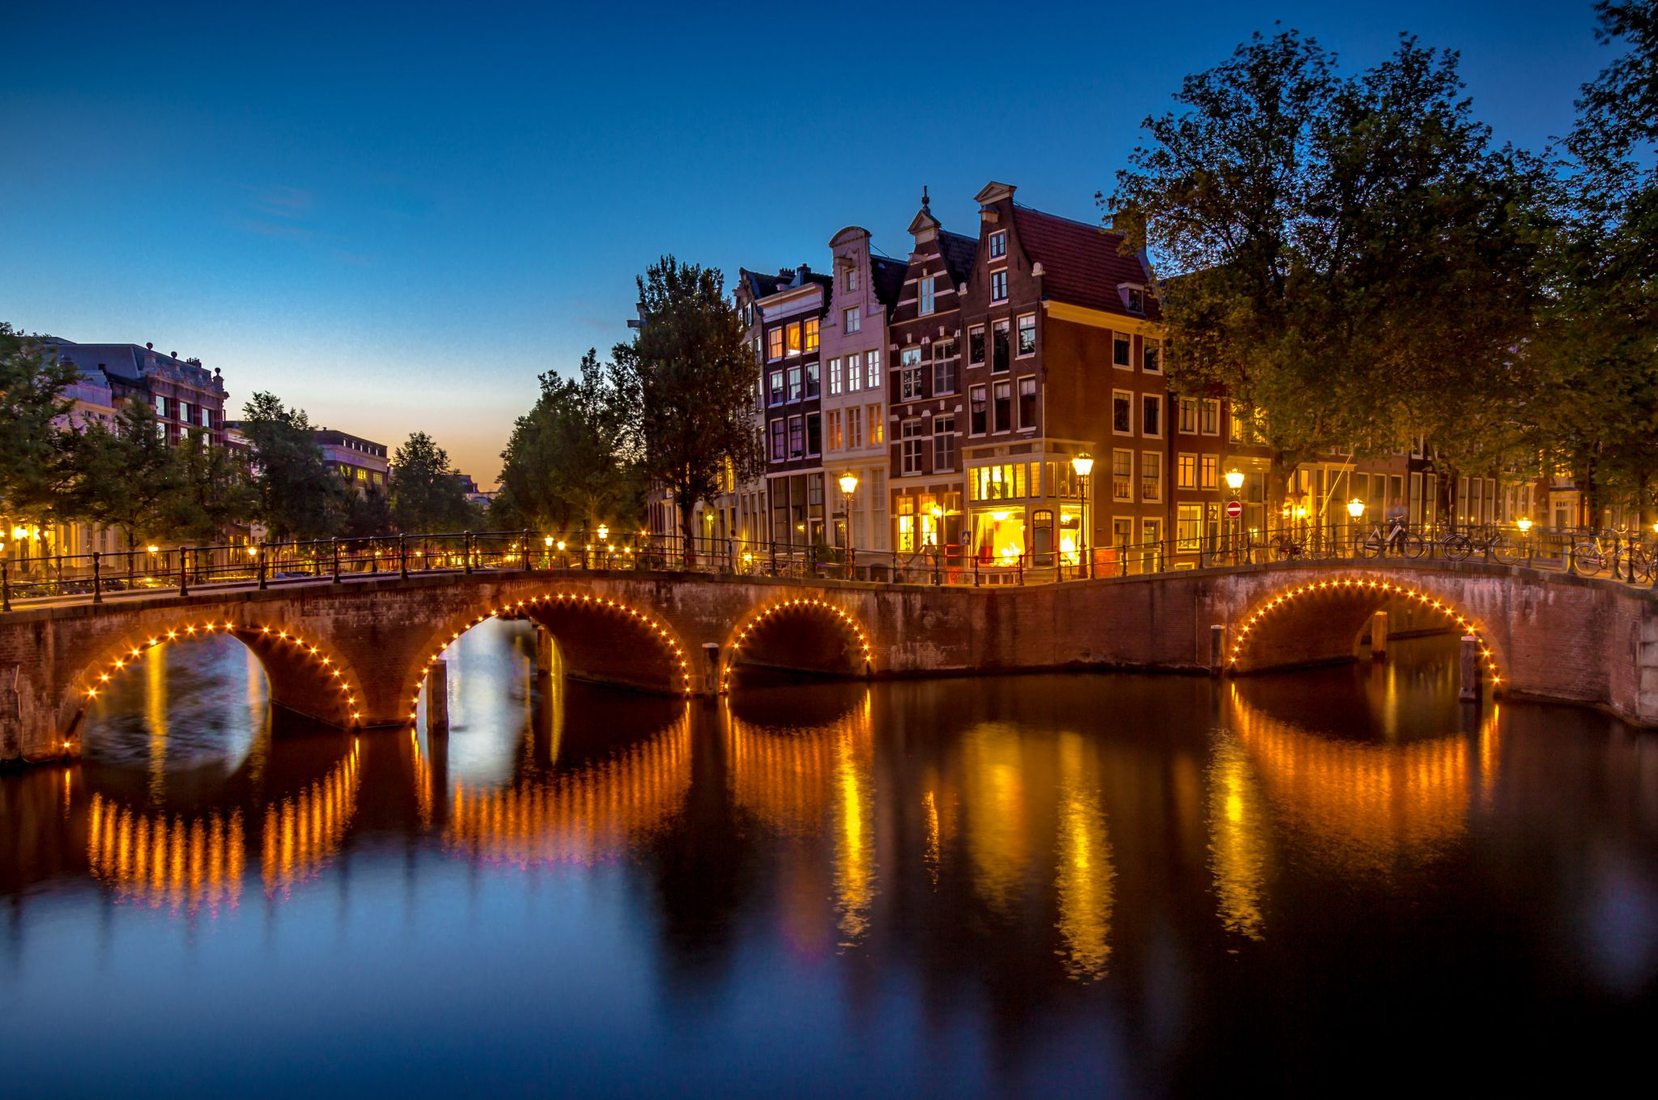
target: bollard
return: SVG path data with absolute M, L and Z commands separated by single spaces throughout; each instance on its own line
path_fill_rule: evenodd
M 400 579 L 408 579 L 408 560 L 406 538 L 404 535 L 399 535 L 398 541 L 400 569 Z
M 268 589 L 267 549 L 263 543 L 256 548 L 257 562 L 257 587 L 261 590 Z
M 1459 701 L 1479 701 L 1481 694 L 1481 669 L 1479 639 L 1471 635 L 1465 635 L 1461 638 L 1460 657 L 1460 680 Z
M 449 722 L 446 661 L 440 658 L 434 661 L 427 674 L 426 684 L 427 720 L 427 736 L 447 735 Z
M 1371 655 L 1373 660 L 1385 660 L 1389 633 L 1388 612 L 1384 610 L 1378 610 L 1372 615 L 1370 631 L 1371 643 Z
M 11 612 L 9 574 L 9 569 L 7 561 L 0 560 L 0 612 Z
M 332 583 L 337 584 L 341 583 L 341 566 L 339 548 L 339 541 L 337 537 L 332 537 L 331 542 L 332 570 Z
M 721 661 L 720 648 L 718 643 L 709 642 L 702 645 L 705 658 L 704 678 L 704 693 L 711 695 L 719 694 L 721 689 L 720 665 Z
M 179 586 L 179 593 L 180 597 L 189 595 L 187 562 L 188 558 L 188 548 L 181 546 L 179 551 L 180 555 Z
M 93 603 L 97 604 L 102 603 L 101 578 L 101 555 L 98 551 L 92 554 L 93 570 Z
M 1224 665 L 1225 641 L 1226 627 L 1222 624 L 1211 625 L 1209 667 L 1211 676 L 1218 676 L 1222 673 Z

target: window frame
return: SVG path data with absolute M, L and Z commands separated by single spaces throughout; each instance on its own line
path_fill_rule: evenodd
M 1037 327 L 1036 316 L 1034 312 L 1020 314 L 1016 319 L 1014 349 L 1014 358 L 1027 358 L 1036 354 L 1037 346 Z M 1025 336 L 1028 330 L 1029 337 L 1029 349 L 1025 349 Z

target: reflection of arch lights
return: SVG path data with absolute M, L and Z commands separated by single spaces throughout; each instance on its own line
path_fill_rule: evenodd
M 821 610 L 834 616 L 855 638 L 867 670 L 871 661 L 871 647 L 867 633 L 853 616 L 843 609 L 818 597 L 813 596 L 784 599 L 763 606 L 739 628 L 729 646 L 731 656 L 723 669 L 721 689 L 728 688 L 733 676 L 737 655 L 750 636 L 769 619 L 786 612 L 804 610 Z
M 583 607 L 598 611 L 608 611 L 627 618 L 648 631 L 660 642 L 677 668 L 683 694 L 691 693 L 690 669 L 683 648 L 671 629 L 662 621 L 611 598 L 572 592 L 549 592 L 524 600 L 508 601 L 474 617 L 460 630 L 454 630 L 424 662 L 410 694 L 411 706 L 408 717 L 411 722 L 417 719 L 419 697 L 427 674 L 449 644 L 460 638 L 464 631 L 489 619 L 510 612 L 521 612 L 536 605 Z
M 1451 604 L 1425 592 L 1393 582 L 1359 577 L 1350 577 L 1306 583 L 1278 593 L 1257 606 L 1245 619 L 1232 643 L 1227 663 L 1235 670 L 1238 666 L 1245 642 L 1260 623 L 1274 612 L 1304 596 L 1342 592 L 1368 593 L 1385 597 L 1410 599 L 1453 620 L 1464 633 L 1475 638 L 1493 687 L 1501 686 L 1502 677 L 1491 647 L 1475 623 L 1455 610 Z
M 285 897 L 294 885 L 320 872 L 341 846 L 355 812 L 360 783 L 359 746 L 354 739 L 351 751 L 326 777 L 265 810 L 262 835 L 261 866 L 267 897 L 279 889 Z
M 119 805 L 95 793 L 91 800 L 87 846 L 91 875 L 113 888 L 118 898 L 148 903 L 154 909 L 166 902 L 175 913 L 182 908 L 195 915 L 204 905 L 215 915 L 221 904 L 234 909 L 240 898 L 245 855 L 243 820 L 240 810 L 192 818 L 147 815 Z
M 319 674 L 326 674 L 340 698 L 342 708 L 353 724 L 361 718 L 358 702 L 359 691 L 353 688 L 342 666 L 313 642 L 308 642 L 299 634 L 269 625 L 255 625 L 208 620 L 199 625 L 191 622 L 146 637 L 137 642 L 124 642 L 116 649 L 114 658 L 93 666 L 103 670 L 85 674 L 93 685 L 83 690 L 86 700 L 96 699 L 117 675 L 136 663 L 148 651 L 169 643 L 216 634 L 233 635 L 259 653 L 242 635 L 254 636 L 278 652 L 291 652 L 316 665 Z

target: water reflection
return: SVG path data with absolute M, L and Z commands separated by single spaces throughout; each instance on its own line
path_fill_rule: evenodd
M 223 1094 L 256 1059 L 276 1086 L 300 1087 L 316 1069 L 290 1021 L 318 1019 L 315 1031 L 352 1036 L 329 1056 L 345 1088 L 395 1087 L 411 1092 L 473 1090 L 546 1078 L 548 1046 L 561 1051 L 560 1082 L 581 1092 L 883 1092 L 1021 1095 L 1084 1092 L 1211 1092 L 1246 1079 L 1282 1083 L 1459 1052 L 1482 1022 L 1527 1013 L 1569 1039 L 1652 1010 L 1658 981 L 1658 748 L 1586 712 L 1508 705 L 1465 715 L 1431 647 L 1396 647 L 1397 663 L 1229 681 L 1099 676 L 769 686 L 711 704 L 641 697 L 535 676 L 521 627 L 503 623 L 452 646 L 453 725 L 448 736 L 272 728 L 245 653 L 132 678 L 143 691 L 101 713 L 103 740 L 84 765 L 0 777 L 0 888 L 13 916 L 0 930 L 0 982 L 17 1005 L 15 1087 L 90 1093 L 98 1082 L 65 1045 L 93 987 L 116 1003 L 167 997 L 178 1033 L 158 1036 L 117 1015 L 99 1026 L 129 1046 L 129 1070 L 181 1093 Z M 233 1040 L 205 1055 L 192 1037 L 211 1031 Z M 318 1005 L 318 981 L 354 974 Z M 239 1013 L 225 1013 L 222 988 L 242 990 Z M 450 1042 L 409 1044 L 407 1034 L 442 1032 Z

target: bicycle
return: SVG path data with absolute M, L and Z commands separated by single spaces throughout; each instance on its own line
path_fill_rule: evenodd
M 1375 558 L 1395 552 L 1406 558 L 1418 558 L 1425 552 L 1427 544 L 1420 535 L 1409 529 L 1403 520 L 1394 520 L 1385 533 L 1381 524 L 1375 524 L 1357 546 L 1365 557 Z
M 1285 532 L 1274 536 L 1269 544 L 1274 560 L 1294 560 L 1306 556 L 1306 545 Z

